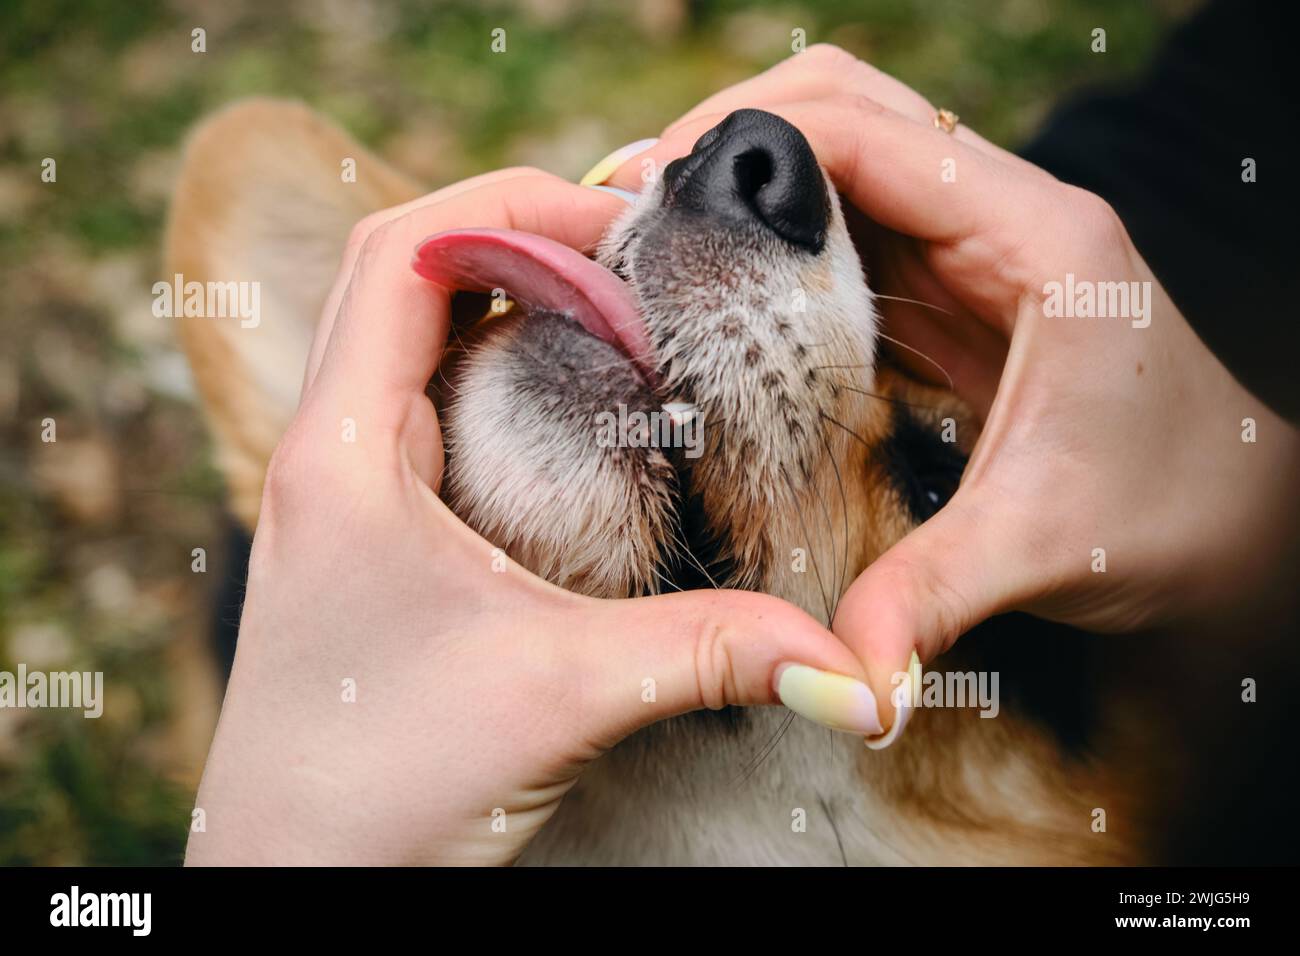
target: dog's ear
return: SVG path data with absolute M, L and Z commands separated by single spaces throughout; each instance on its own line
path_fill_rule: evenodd
M 165 248 L 165 282 L 174 287 L 193 283 L 257 283 L 240 289 L 258 306 L 256 317 L 189 316 L 176 319 L 215 442 L 219 465 L 227 480 L 234 514 L 250 530 L 256 522 L 266 465 L 297 405 L 304 369 L 314 330 L 352 226 L 368 213 L 414 199 L 424 191 L 302 104 L 260 98 L 235 104 L 204 122 L 190 137 L 171 208 Z M 173 314 L 183 317 L 186 310 L 176 301 Z

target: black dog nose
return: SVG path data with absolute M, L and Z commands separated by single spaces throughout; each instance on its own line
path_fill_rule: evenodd
M 691 153 L 670 163 L 664 171 L 665 184 L 664 205 L 708 214 L 733 223 L 760 222 L 787 241 L 818 253 L 824 245 L 830 210 L 825 182 L 815 157 L 805 137 L 792 125 L 773 114 L 749 108 L 734 112 L 697 141 Z

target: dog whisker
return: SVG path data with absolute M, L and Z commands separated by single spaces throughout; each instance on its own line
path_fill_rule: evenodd
M 929 410 L 934 410 L 934 406 L 910 402 L 903 400 L 882 395 L 844 383 L 836 382 L 835 386 L 848 390 L 892 404 L 915 408 L 919 408 Z
M 824 521 L 830 544 L 831 562 L 830 572 L 833 580 L 843 578 L 838 573 L 839 560 L 832 519 L 824 497 L 821 492 L 820 483 L 814 482 L 813 487 Z M 838 600 L 838 591 L 830 591 L 831 606 L 828 610 L 828 625 L 833 617 L 834 607 Z M 820 438 L 825 448 L 825 437 L 819 434 Z M 847 555 L 847 536 L 845 542 L 845 552 Z
M 680 592 L 685 590 L 678 585 L 661 572 L 657 565 L 652 568 L 654 574 L 665 584 L 674 590 Z
M 848 556 L 848 539 L 849 535 L 848 514 L 848 504 L 841 471 L 824 433 L 819 430 L 819 435 L 828 458 L 835 472 L 837 486 L 841 500 L 841 507 L 843 522 L 843 556 L 836 590 L 830 616 L 832 623 L 843 591 L 849 561 Z M 832 538 L 832 551 L 834 546 Z
M 932 309 L 943 313 L 950 316 L 954 314 L 950 311 L 939 306 L 919 300 L 906 297 L 888 295 L 876 292 L 873 298 L 897 301 L 920 306 Z
M 827 615 L 827 623 L 831 618 L 831 612 L 830 603 L 816 558 L 816 549 L 811 547 L 812 541 L 798 496 L 795 492 L 785 467 L 784 462 L 780 467 L 780 472 L 791 495 L 791 500 L 795 507 L 805 539 L 809 544 L 809 551 L 820 592 Z
M 705 578 L 714 589 L 720 589 L 719 585 L 713 578 L 700 560 L 693 552 L 689 545 L 678 530 L 673 529 L 671 533 L 676 544 L 681 548 L 683 553 L 689 558 L 696 568 L 703 574 Z
M 836 425 L 853 437 L 869 450 L 874 451 L 873 446 L 862 437 L 850 428 L 824 412 L 819 412 L 822 418 Z
M 751 761 L 745 765 L 742 773 L 733 781 L 733 785 L 738 786 L 742 785 L 749 780 L 765 760 L 772 754 L 794 719 L 795 714 L 791 711 L 783 720 L 779 728 Z
M 947 381 L 948 389 L 953 391 L 954 387 L 953 380 L 945 368 L 935 360 L 923 352 L 915 348 L 889 336 L 882 332 L 878 332 L 879 336 L 883 338 L 897 346 L 907 350 L 917 355 L 933 365 L 941 371 Z

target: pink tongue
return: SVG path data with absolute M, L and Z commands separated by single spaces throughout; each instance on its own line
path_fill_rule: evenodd
M 417 246 L 412 262 L 414 272 L 449 289 L 481 292 L 501 288 L 526 306 L 566 313 L 597 337 L 625 351 L 652 383 L 656 378 L 648 336 L 630 291 L 614 274 L 565 245 L 535 234 L 497 229 L 461 229 L 432 235 Z

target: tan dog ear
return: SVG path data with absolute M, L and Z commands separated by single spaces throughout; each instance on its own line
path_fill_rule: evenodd
M 369 213 L 413 199 L 425 191 L 301 103 L 258 98 L 237 103 L 204 122 L 190 137 L 172 204 L 165 246 L 165 283 L 256 283 L 241 289 L 257 306 L 257 316 L 185 316 L 180 300 L 172 307 L 216 445 L 219 465 L 227 480 L 234 514 L 250 530 L 255 525 L 267 461 L 295 410 L 313 333 L 352 226 Z

